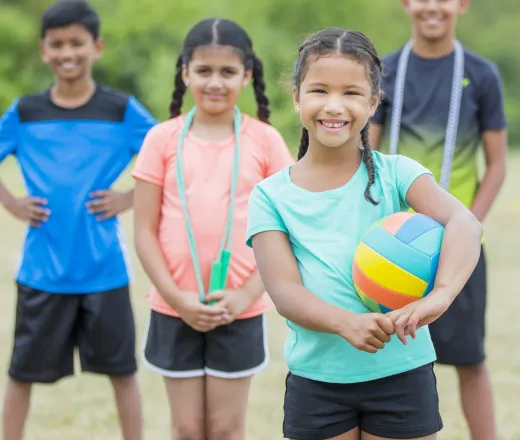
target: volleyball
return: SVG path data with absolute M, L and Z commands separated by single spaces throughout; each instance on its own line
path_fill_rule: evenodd
M 371 226 L 363 235 L 356 249 L 352 268 L 354 285 L 357 293 L 365 305 L 373 312 L 384 313 L 401 308 L 427 295 L 433 288 L 436 276 L 444 228 L 441 224 L 425 215 L 412 212 L 399 212 L 383 218 Z

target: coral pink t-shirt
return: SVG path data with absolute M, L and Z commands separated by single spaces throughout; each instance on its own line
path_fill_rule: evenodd
M 212 262 L 217 258 L 221 240 L 228 214 L 230 198 L 231 178 L 235 144 L 234 135 L 226 140 L 217 142 L 203 141 L 189 132 L 185 140 L 183 151 L 183 165 L 187 204 L 196 244 L 204 285 L 207 293 Z M 185 221 L 178 192 L 176 177 L 176 159 L 178 138 L 182 128 L 184 117 L 180 116 L 155 126 L 148 132 L 132 173 L 134 178 L 149 182 L 163 187 L 161 214 L 158 236 L 170 273 L 180 290 L 199 292 L 189 247 Z M 233 289 L 240 288 L 257 269 L 253 252 L 245 243 L 249 195 L 256 184 L 281 169 L 291 165 L 294 161 L 282 137 L 276 129 L 244 114 L 241 130 L 239 172 L 236 196 L 233 236 L 231 245 L 232 257 L 229 268 L 227 287 Z M 148 296 L 149 305 L 154 311 L 173 316 L 180 316 L 164 300 L 153 285 Z M 242 319 L 261 315 L 271 306 L 266 292 L 238 318 Z

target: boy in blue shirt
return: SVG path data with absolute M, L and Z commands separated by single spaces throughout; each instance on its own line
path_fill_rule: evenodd
M 384 58 L 383 100 L 372 120 L 371 141 L 376 148 L 381 146 L 381 151 L 402 154 L 416 160 L 431 170 L 442 186 L 469 208 L 480 221 L 484 220 L 492 205 L 504 180 L 506 167 L 507 138 L 501 79 L 497 67 L 489 61 L 463 47 L 456 40 L 456 24 L 458 16 L 465 12 L 469 6 L 470 0 L 404 0 L 403 4 L 412 21 L 413 37 L 405 47 L 393 52 Z M 496 433 L 491 382 L 485 359 L 486 266 L 485 253 L 482 247 L 480 260 L 462 292 L 443 316 L 429 327 L 439 363 L 456 367 L 459 378 L 462 405 L 473 440 L 496 440 Z M 477 152 L 483 144 L 486 160 L 485 176 L 480 181 L 477 168 Z
M 139 150 L 146 133 L 157 122 L 135 99 L 110 90 L 96 83 L 92 76 L 92 65 L 101 55 L 103 43 L 99 36 L 100 21 L 97 13 L 84 1 L 63 0 L 49 7 L 42 17 L 41 57 L 54 73 L 55 83 L 45 92 L 16 99 L 0 120 L 0 161 L 10 154 L 16 157 L 24 177 L 28 197 L 18 200 L 0 183 L 0 201 L 12 215 L 29 224 L 17 277 L 18 295 L 14 343 L 4 405 L 4 440 L 21 440 L 29 407 L 32 383 L 53 383 L 74 373 L 73 364 L 74 349 L 78 347 L 82 370 L 109 376 L 114 388 L 124 439 L 142 439 L 140 392 L 136 378 L 135 331 L 129 292 L 129 277 L 124 246 L 121 241 L 117 215 L 132 207 L 132 192 L 120 193 L 109 189 Z

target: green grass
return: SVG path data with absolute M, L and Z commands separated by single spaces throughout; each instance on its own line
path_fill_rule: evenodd
M 518 351 L 520 324 L 515 307 L 519 304 L 518 285 L 520 270 L 520 234 L 514 232 L 520 218 L 520 176 L 513 171 L 520 169 L 520 154 L 511 158 L 508 179 L 492 212 L 485 223 L 489 276 L 489 305 L 487 319 L 487 350 L 496 397 L 497 414 L 501 440 L 520 439 L 520 425 L 518 418 L 520 383 L 520 358 Z M 32 407 L 27 429 L 27 440 L 65 440 L 119 439 L 116 411 L 108 381 L 102 377 L 78 373 L 76 377 L 64 380 L 56 385 L 35 387 Z M 254 380 L 251 394 L 248 421 L 248 440 L 281 440 L 282 409 L 286 368 L 281 352 L 286 331 L 283 321 L 273 310 L 268 316 L 271 362 L 268 368 Z M 0 308 L 2 315 L 0 322 L 0 367 L 7 372 L 11 350 L 16 295 L 13 276 L 18 260 L 25 227 L 2 210 L 0 214 L 1 237 L 0 270 Z M 169 439 L 169 414 L 161 377 L 141 367 L 139 375 L 144 401 L 146 439 Z M 437 366 L 441 411 L 446 426 L 438 438 L 442 440 L 469 439 L 459 405 L 458 389 L 453 369 Z M 138 327 L 138 350 L 141 350 L 142 338 L 148 310 L 144 297 L 149 284 L 133 252 L 131 214 L 124 214 L 123 219 L 124 231 L 132 256 L 135 281 L 132 287 L 132 298 Z M 6 161 L 0 168 L 0 175 L 9 188 L 21 195 L 23 191 L 17 168 L 12 161 Z M 121 188 L 132 185 L 127 173 L 118 184 Z M 6 374 L 0 377 L 0 387 L 5 387 Z

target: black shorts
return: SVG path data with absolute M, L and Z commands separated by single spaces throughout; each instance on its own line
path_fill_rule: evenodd
M 484 345 L 485 329 L 486 298 L 487 294 L 486 265 L 484 250 L 482 247 L 480 258 L 474 271 L 461 292 L 443 315 L 433 323 L 429 325 L 430 334 L 436 351 L 438 363 L 456 366 L 472 366 L 480 364 L 485 360 L 485 349 Z
M 264 316 L 235 320 L 231 324 L 218 327 L 211 331 L 205 333 L 196 331 L 181 319 L 152 311 L 150 317 L 145 338 L 145 344 L 143 352 L 143 362 L 147 367 L 163 376 L 173 378 L 185 378 L 198 377 L 206 375 L 230 379 L 248 377 L 261 371 L 268 363 L 267 335 L 265 329 L 265 320 Z
M 18 293 L 14 343 L 9 373 L 10 377 L 18 381 L 44 383 L 52 383 L 64 377 L 74 375 L 74 349 L 78 348 L 82 371 L 113 376 L 127 375 L 135 372 L 137 368 L 135 354 L 135 330 L 128 286 L 114 289 L 105 292 L 88 294 L 64 294 L 48 293 L 18 283 Z
M 326 383 L 303 378 L 289 373 L 286 380 L 286 391 L 284 405 L 283 433 L 285 438 L 297 440 L 323 440 L 338 436 L 358 427 L 366 433 L 385 438 L 406 439 L 428 436 L 440 431 L 443 426 L 439 410 L 439 403 L 432 363 L 404 373 L 366 382 L 347 384 Z

